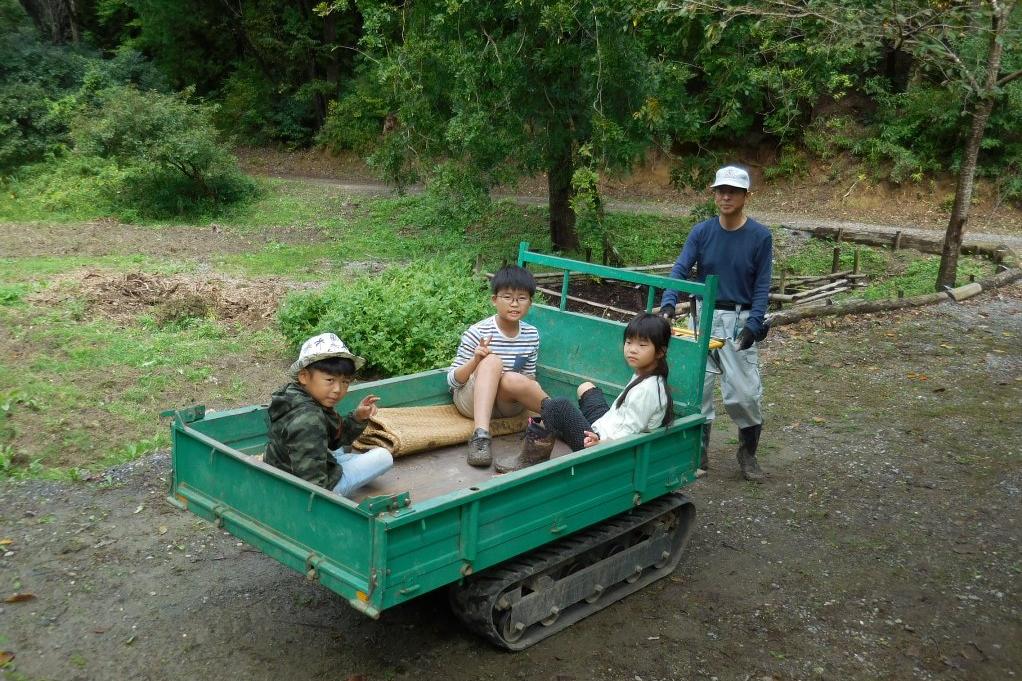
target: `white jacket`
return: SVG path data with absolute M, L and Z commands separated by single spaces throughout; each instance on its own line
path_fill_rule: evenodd
M 667 398 L 663 379 L 658 376 L 650 376 L 633 387 L 628 393 L 620 407 L 616 406 L 617 398 L 611 405 L 610 410 L 593 424 L 593 431 L 597 433 L 602 441 L 617 439 L 642 432 L 649 432 L 661 426 L 667 407 Z M 633 375 L 629 382 L 635 379 L 637 375 Z

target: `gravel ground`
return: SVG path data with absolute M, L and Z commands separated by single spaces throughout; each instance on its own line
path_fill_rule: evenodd
M 761 486 L 740 481 L 733 455 L 736 430 L 722 418 L 711 442 L 711 474 L 688 489 L 700 513 L 687 556 L 674 574 L 520 654 L 501 652 L 466 632 L 448 611 L 444 593 L 427 594 L 372 621 L 356 613 L 339 597 L 164 500 L 169 471 L 166 451 L 81 483 L 0 482 L 0 593 L 11 602 L 0 603 L 0 651 L 12 656 L 0 679 L 190 679 L 447 679 L 620 680 L 1011 679 L 1022 673 L 1022 608 L 1019 586 L 1022 569 L 1022 453 L 1016 429 L 1022 417 L 1022 289 L 1016 287 L 958 304 L 947 303 L 913 312 L 792 325 L 772 333 L 763 351 L 767 419 L 760 457 L 769 479 Z

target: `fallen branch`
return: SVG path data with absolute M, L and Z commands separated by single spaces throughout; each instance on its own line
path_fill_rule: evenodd
M 797 306 L 804 305 L 811 302 L 830 298 L 837 294 L 849 291 L 852 286 L 845 285 L 834 289 L 829 289 L 812 296 L 795 300 L 793 305 Z
M 571 301 L 601 309 L 621 314 L 633 316 L 638 313 L 634 310 L 628 310 L 576 297 L 568 294 L 567 299 Z M 560 291 L 539 287 L 537 287 L 537 291 L 560 299 L 561 295 Z
M 826 316 L 840 316 L 897 310 L 905 308 L 926 306 L 952 300 L 963 300 L 979 293 L 1012 283 L 1022 279 L 1022 268 L 1013 268 L 977 282 L 971 283 L 945 293 L 934 293 L 906 298 L 859 302 L 831 305 L 818 305 L 771 314 L 768 318 L 771 327 L 778 327 L 805 319 Z
M 934 293 L 916 297 L 897 299 L 889 299 L 849 304 L 821 305 L 810 307 L 806 309 L 795 309 L 773 314 L 768 317 L 771 327 L 776 327 L 806 319 L 821 316 L 859 314 L 878 312 L 929 305 L 949 300 L 948 294 L 943 293 Z

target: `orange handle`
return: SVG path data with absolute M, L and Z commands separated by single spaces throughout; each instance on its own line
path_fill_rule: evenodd
M 679 337 L 695 338 L 695 335 L 694 331 L 685 327 L 672 327 L 672 335 Z M 717 350 L 723 348 L 725 344 L 723 340 L 721 339 L 711 337 L 709 344 L 709 350 Z

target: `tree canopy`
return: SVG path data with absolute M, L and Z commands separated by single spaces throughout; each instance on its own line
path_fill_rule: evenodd
M 7 171 L 61 152 L 69 143 L 66 101 L 90 77 L 160 92 L 187 91 L 195 101 L 216 104 L 207 111 L 225 137 L 292 148 L 320 145 L 363 153 L 382 176 L 398 184 L 425 177 L 477 198 L 493 185 L 544 172 L 549 183 L 551 242 L 561 249 L 576 245 L 573 200 L 580 188 L 593 189 L 598 175 L 626 170 L 652 150 L 670 158 L 676 185 L 702 186 L 714 165 L 763 146 L 779 150 L 778 162 L 767 175 L 803 172 L 811 160 L 827 162 L 839 154 L 855 155 L 875 178 L 896 183 L 919 182 L 936 173 L 955 173 L 959 179 L 941 284 L 952 280 L 975 177 L 989 177 L 1000 200 L 1022 202 L 1022 8 L 1016 0 L 935 3 L 930 0 L 635 0 L 444 2 L 225 0 L 0 0 L 0 169 Z

